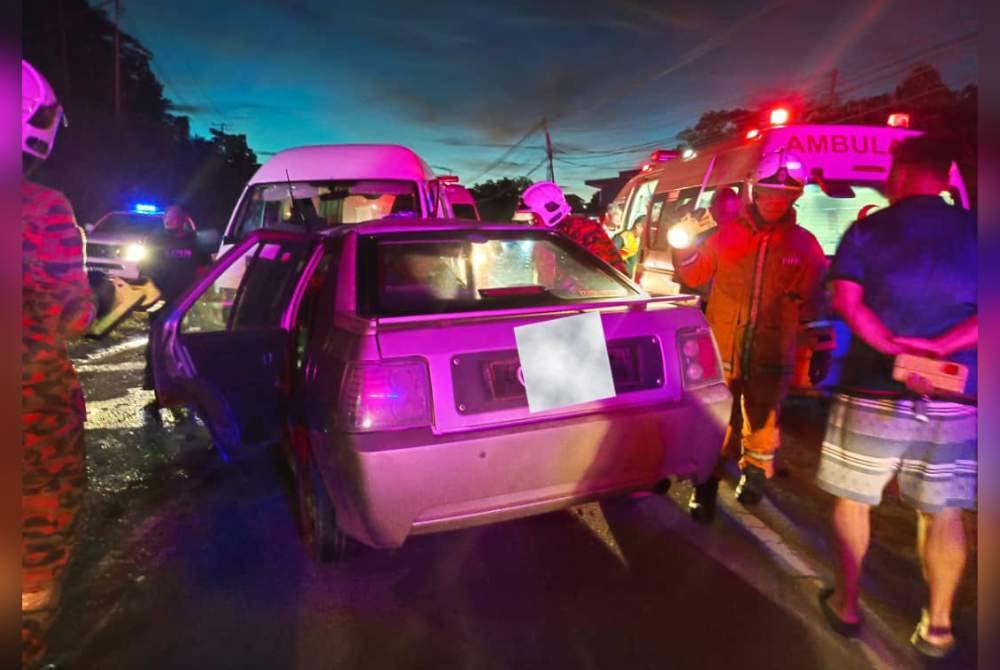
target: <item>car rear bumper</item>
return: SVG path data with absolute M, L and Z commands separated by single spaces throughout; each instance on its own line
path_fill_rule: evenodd
M 686 395 L 684 401 L 570 419 L 552 420 L 529 425 L 435 437 L 428 430 L 377 434 L 311 433 L 312 448 L 337 511 L 340 528 L 363 543 L 378 547 L 398 547 L 408 535 L 454 529 L 551 511 L 599 497 L 648 487 L 670 475 L 702 481 L 710 475 L 717 461 L 726 425 L 730 418 L 731 395 L 721 383 Z

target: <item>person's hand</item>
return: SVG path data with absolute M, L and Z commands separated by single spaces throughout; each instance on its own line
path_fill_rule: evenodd
M 906 379 L 904 383 L 909 390 L 920 395 L 930 395 L 935 389 L 932 383 L 925 377 L 916 373 L 911 373 Z
M 810 383 L 814 386 L 824 379 L 829 373 L 832 361 L 832 351 L 828 350 L 814 350 L 810 359 L 809 376 Z
M 935 358 L 943 357 L 945 353 L 939 344 L 935 340 L 926 338 L 914 337 L 904 337 L 898 336 L 893 338 L 893 342 L 903 348 L 903 352 Z

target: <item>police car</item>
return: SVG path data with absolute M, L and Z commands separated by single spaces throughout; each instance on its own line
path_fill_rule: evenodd
M 139 203 L 130 210 L 112 211 L 101 217 L 96 223 L 87 225 L 86 266 L 90 285 L 97 298 L 98 318 L 87 333 L 92 337 L 104 337 L 135 309 L 144 310 L 155 309 L 160 297 L 158 288 L 143 275 L 143 265 L 151 260 L 150 255 L 153 251 L 148 242 L 151 236 L 164 229 L 165 212 L 153 204 Z M 210 235 L 198 244 L 216 244 L 218 238 Z M 197 231 L 194 222 L 187 216 L 184 225 L 193 231 Z
M 95 223 L 86 226 L 87 233 L 86 264 L 88 272 L 96 272 L 130 281 L 140 281 L 140 266 L 149 253 L 146 243 L 150 236 L 163 229 L 165 212 L 150 204 L 138 204 L 131 210 L 108 212 Z M 191 221 L 190 226 L 193 231 L 195 226 Z
M 793 176 L 805 184 L 804 192 L 795 205 L 798 223 L 815 235 L 827 255 L 832 257 L 843 234 L 851 224 L 877 208 L 887 206 L 886 184 L 891 164 L 891 150 L 899 141 L 922 133 L 908 128 L 909 118 L 904 114 L 891 114 L 886 126 L 794 124 L 790 109 L 779 107 L 769 111 L 766 124 L 750 129 L 738 138 L 700 149 L 683 151 L 655 150 L 637 175 L 626 184 L 608 208 L 623 228 L 630 228 L 643 216 L 648 222 L 641 244 L 636 281 L 653 295 L 678 294 L 680 287 L 674 280 L 671 247 L 667 237 L 671 229 L 697 210 L 706 209 L 717 189 L 732 189 L 746 202 L 751 202 L 751 180 L 761 164 L 779 155 Z M 949 191 L 941 195 L 956 206 L 969 207 L 968 193 L 956 164 L 952 165 Z M 845 353 L 849 332 L 843 324 L 837 323 L 833 378 L 839 357 Z M 803 351 L 795 384 L 804 388 L 808 357 Z

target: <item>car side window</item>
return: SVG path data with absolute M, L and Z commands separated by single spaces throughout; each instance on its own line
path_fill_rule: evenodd
M 295 318 L 296 367 L 302 367 L 310 340 L 314 335 L 317 326 L 321 325 L 318 319 L 320 312 L 332 314 L 336 291 L 336 278 L 339 265 L 340 245 L 325 249 L 314 271 L 307 281 L 304 293 Z
M 279 326 L 285 309 L 288 305 L 308 258 L 309 245 L 296 241 L 292 242 L 269 242 L 259 245 L 257 252 L 250 261 L 235 300 L 230 329 L 234 331 Z
M 307 259 L 310 245 L 305 240 L 286 240 L 279 242 L 262 242 L 250 247 L 231 263 L 199 297 L 183 316 L 178 330 L 182 333 L 217 332 L 279 326 L 282 314 L 289 301 Z

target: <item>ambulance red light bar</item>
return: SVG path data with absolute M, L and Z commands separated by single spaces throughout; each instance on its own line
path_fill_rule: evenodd
M 641 166 L 640 171 L 643 172 L 647 172 L 651 170 L 653 166 L 649 163 L 645 163 Z
M 461 180 L 458 176 L 454 175 L 445 175 L 438 177 L 439 181 L 443 183 L 457 183 Z
M 778 107 L 771 110 L 769 114 L 769 121 L 770 125 L 777 126 L 784 125 L 789 122 L 791 115 L 789 109 L 785 107 Z
M 650 161 L 654 163 L 659 162 L 664 162 L 678 158 L 680 154 L 677 150 L 659 149 L 654 151 L 650 155 Z
M 905 113 L 891 113 L 887 122 L 890 127 L 901 128 L 909 128 L 910 124 L 910 115 Z
M 760 133 L 759 129 L 751 129 L 745 134 L 746 139 L 751 140 L 759 137 Z

